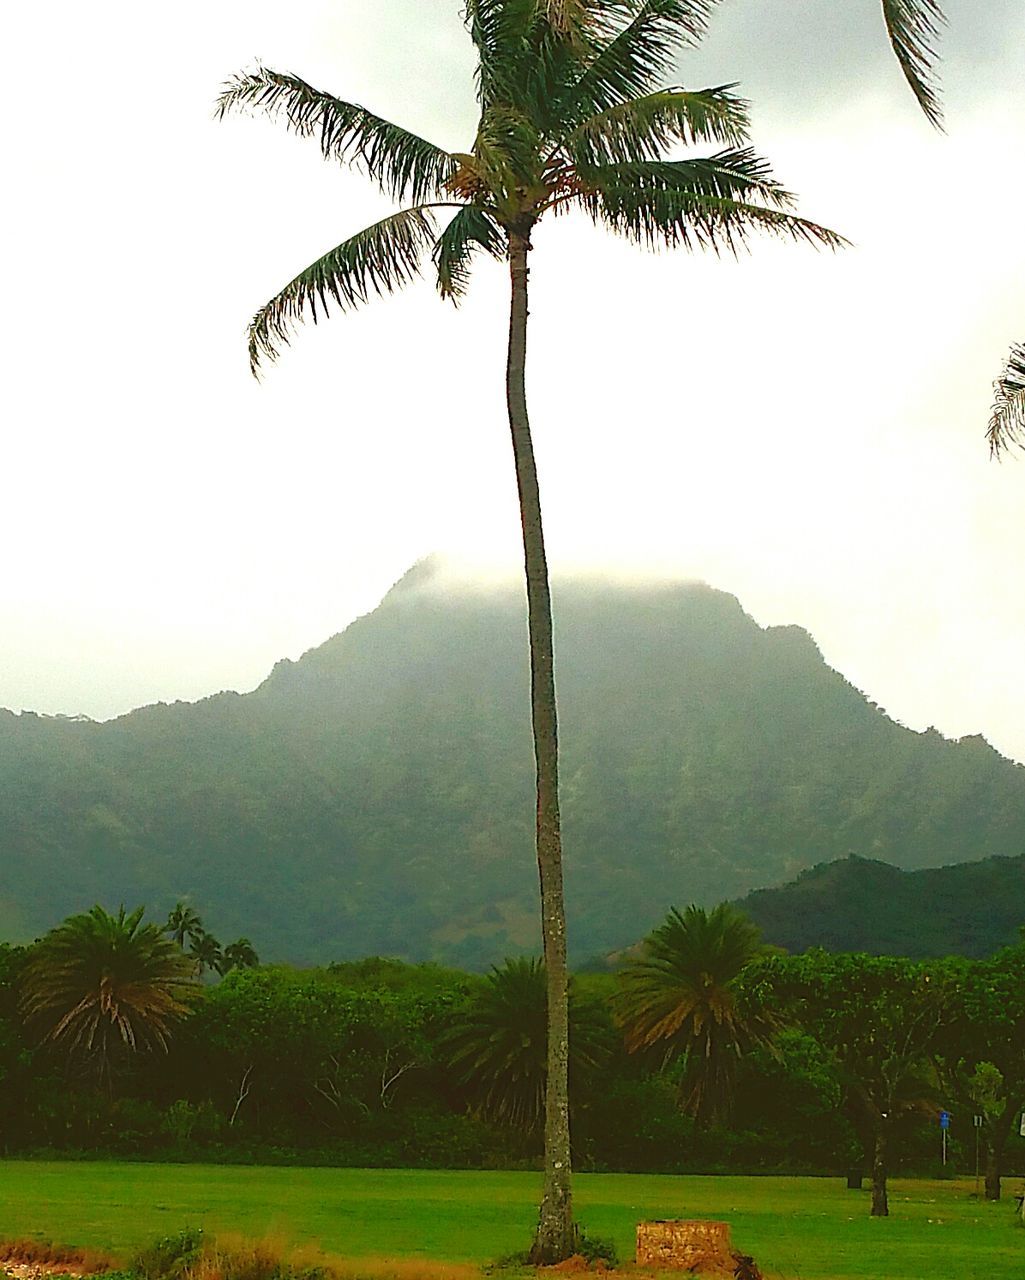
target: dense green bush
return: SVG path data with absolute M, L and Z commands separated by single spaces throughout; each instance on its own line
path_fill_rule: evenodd
M 445 1059 L 450 1028 L 459 1021 L 483 980 L 453 971 L 377 959 L 306 972 L 273 967 L 235 972 L 216 986 L 207 986 L 167 1054 L 139 1055 L 111 1088 L 72 1073 L 54 1050 L 28 1039 L 17 1014 L 17 977 L 25 953 L 0 946 L 0 1151 L 68 1159 L 102 1155 L 161 1160 L 397 1167 L 528 1168 L 540 1163 L 539 1134 L 479 1116 L 474 1092 L 462 1084 Z M 603 1009 L 601 1060 L 572 1082 L 574 1159 L 580 1169 L 667 1172 L 811 1172 L 836 1175 L 865 1160 L 841 1062 L 827 1044 L 784 1020 L 772 1046 L 749 1052 L 739 1063 L 732 1117 L 714 1127 L 701 1127 L 681 1111 L 677 1078 L 685 1065 L 625 1052 L 606 1005 L 616 983 L 611 975 L 586 975 L 579 980 L 580 997 Z M 1022 1032 L 1014 1001 L 1018 959 L 967 963 L 956 990 L 970 992 L 979 967 L 977 1003 L 1006 976 L 998 1024 L 980 1041 L 980 1011 L 967 1004 L 961 1031 L 952 1022 L 944 1042 L 958 1070 L 974 1070 L 966 1055 L 981 1043 L 991 1058 Z M 894 1167 L 926 1173 L 938 1165 L 939 1133 L 935 1115 L 918 1106 L 902 1117 Z M 974 1136 L 967 1107 L 955 1106 L 948 1170 L 974 1168 Z M 1025 1169 L 1025 1142 L 1014 1133 L 1007 1141 L 1004 1166 L 1009 1173 Z M 752 976 L 752 998 L 770 1000 L 771 965 Z

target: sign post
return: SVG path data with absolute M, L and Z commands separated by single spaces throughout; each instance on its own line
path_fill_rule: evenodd
M 978 1201 L 980 1194 L 980 1133 L 984 1123 L 984 1115 L 975 1114 L 973 1118 L 973 1122 L 975 1130 L 975 1145 L 976 1149 L 975 1174 L 975 1196 Z
M 941 1110 L 939 1117 L 939 1122 L 941 1130 L 942 1152 L 942 1165 L 945 1167 L 947 1163 L 947 1135 L 950 1123 L 950 1113 L 945 1110 Z

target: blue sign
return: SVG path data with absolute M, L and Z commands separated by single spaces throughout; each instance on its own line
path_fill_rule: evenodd
M 945 1130 L 949 1128 L 950 1124 L 950 1113 L 944 1110 L 940 1112 L 939 1119 L 940 1127 Z

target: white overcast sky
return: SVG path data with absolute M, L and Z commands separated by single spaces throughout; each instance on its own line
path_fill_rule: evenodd
M 370 107 L 459 150 L 473 135 L 472 53 L 454 0 L 186 0 L 171 6 L 53 1 L 5 6 L 3 264 L 3 498 L 0 510 L 0 706 L 108 717 L 141 703 L 253 687 L 280 656 L 296 657 L 366 611 L 416 558 L 442 550 L 480 574 L 516 564 L 518 531 L 503 405 L 505 282 L 501 267 L 486 263 L 459 312 L 436 301 L 431 284 L 304 333 L 261 385 L 249 378 L 243 339 L 247 317 L 301 267 L 388 207 L 363 181 L 325 164 L 316 148 L 262 119 L 213 123 L 211 105 L 222 80 L 260 59 Z M 682 57 L 678 79 L 693 86 L 737 79 L 754 104 L 756 140 L 809 215 L 845 233 L 857 246 L 837 256 L 767 243 L 742 262 L 643 253 L 566 219 L 535 236 L 529 386 L 553 566 L 700 579 L 735 593 L 760 623 L 800 623 L 814 634 L 828 661 L 907 724 L 956 736 L 982 731 L 1001 751 L 1025 761 L 1025 460 L 990 464 L 983 437 L 994 380 L 1011 341 L 1025 337 L 1025 76 L 1025 9 L 1019 0 L 947 0 L 952 25 L 943 42 L 948 135 L 934 134 L 917 111 L 887 48 L 875 0 L 730 0 L 704 48 Z

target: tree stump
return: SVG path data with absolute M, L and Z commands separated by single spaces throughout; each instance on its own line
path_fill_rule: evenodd
M 636 1261 L 638 1265 L 680 1271 L 699 1271 L 704 1275 L 733 1277 L 737 1263 L 731 1245 L 729 1223 L 698 1220 L 666 1220 L 639 1223 L 637 1227 Z

